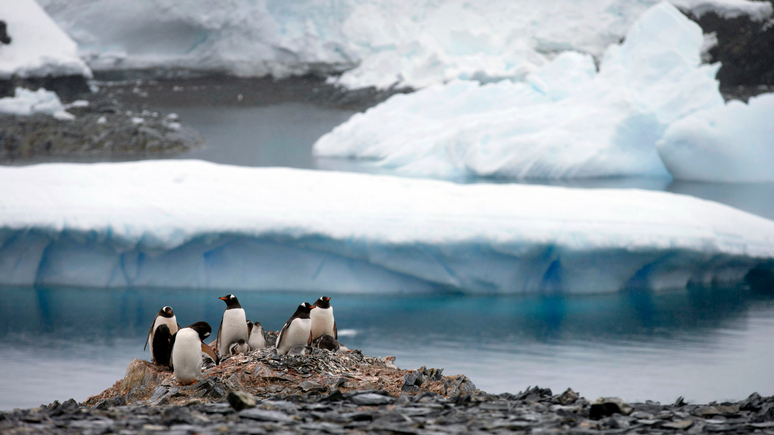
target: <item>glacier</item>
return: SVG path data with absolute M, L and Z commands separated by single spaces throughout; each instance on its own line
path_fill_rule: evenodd
M 487 84 L 458 80 L 428 87 L 408 95 L 397 95 L 361 114 L 356 115 L 321 138 L 313 146 L 318 157 L 361 159 L 371 166 L 388 169 L 401 175 L 464 180 L 478 177 L 516 179 L 566 179 L 633 176 L 691 178 L 688 168 L 698 164 L 691 160 L 699 154 L 713 155 L 712 147 L 719 139 L 693 147 L 691 152 L 675 151 L 674 139 L 686 143 L 702 142 L 703 130 L 679 127 L 693 116 L 727 110 L 715 77 L 720 64 L 703 65 L 700 58 L 704 39 L 700 27 L 667 2 L 650 7 L 630 28 L 623 43 L 609 46 L 597 70 L 592 56 L 575 52 L 562 52 L 551 62 L 529 74 L 524 82 L 503 81 Z M 774 166 L 770 152 L 752 155 L 752 151 L 774 148 L 769 106 L 755 103 L 748 106 L 733 102 L 728 105 L 737 115 L 735 119 L 753 117 L 759 121 L 740 124 L 751 129 L 736 128 L 729 122 L 718 124 L 711 133 L 729 141 L 723 154 L 714 153 L 717 170 L 703 172 L 704 180 L 741 181 L 767 181 L 771 172 L 762 169 L 753 176 L 743 168 L 755 159 L 755 167 Z M 734 148 L 736 134 L 753 136 L 756 146 Z M 735 160 L 735 165 L 723 167 L 724 162 Z
M 0 80 L 7 80 L 15 76 L 22 78 L 53 76 L 53 77 L 73 75 L 92 78 L 92 71 L 80 57 L 77 45 L 34 0 L 4 1 L 0 10 L 0 19 L 6 22 L 8 32 L 12 39 L 11 45 L 0 45 Z
M 93 69 L 100 71 L 132 69 L 182 69 L 229 73 L 244 76 L 319 74 L 343 74 L 331 81 L 348 88 L 375 86 L 379 88 L 400 87 L 418 88 L 455 79 L 493 81 L 504 78 L 519 80 L 561 51 L 573 50 L 600 57 L 609 44 L 618 42 L 637 17 L 658 0 L 571 0 L 547 2 L 536 0 L 489 0 L 473 2 L 462 0 L 325 1 L 321 0 L 226 0 L 218 2 L 192 0 L 182 3 L 176 0 L 39 0 L 41 5 L 78 44 L 82 55 Z M 740 0 L 673 0 L 674 4 L 697 15 L 712 11 L 727 17 L 746 15 L 762 21 L 772 15 L 772 6 L 767 2 Z
M 454 291 L 478 294 L 615 292 L 641 288 L 655 290 L 740 283 L 751 270 L 774 270 L 774 222 L 721 204 L 681 195 L 632 189 L 587 189 L 511 184 L 457 184 L 445 181 L 293 169 L 237 167 L 197 161 L 144 161 L 108 164 L 54 164 L 0 168 L 0 285 L 22 285 L 112 287 L 162 287 L 381 293 Z

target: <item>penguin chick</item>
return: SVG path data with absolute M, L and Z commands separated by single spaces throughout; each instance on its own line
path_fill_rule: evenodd
M 278 337 L 276 347 L 279 355 L 287 354 L 288 350 L 293 347 L 299 345 L 309 345 L 311 342 L 311 326 L 310 313 L 315 307 L 307 302 L 300 304 L 294 314 L 286 321 L 281 330 Z
M 162 323 L 168 326 L 170 335 L 174 335 L 180 328 L 173 311 L 170 306 L 163 306 L 156 315 L 152 324 L 148 335 L 145 344 L 143 351 L 147 348 L 148 343 L 153 343 L 155 331 Z M 152 344 L 151 346 L 151 360 L 158 363 L 154 351 Z
M 217 342 L 217 347 L 220 355 L 229 355 L 229 345 L 241 339 L 247 341 L 248 339 L 248 331 L 245 312 L 238 300 L 234 295 L 230 294 L 219 298 L 225 302 L 227 306 L 222 318 L 218 333 Z
M 319 337 L 312 342 L 312 346 L 315 348 L 328 350 L 333 352 L 337 352 L 340 348 L 340 343 L 332 336 L 327 334 Z
M 246 354 L 250 352 L 250 348 L 245 340 L 239 339 L 237 342 L 232 342 L 229 346 L 229 355 Z
M 166 324 L 160 324 L 154 332 L 151 347 L 151 351 L 152 355 L 155 355 L 155 363 L 161 365 L 170 366 L 170 360 L 172 349 L 172 335 L 169 328 Z
M 206 322 L 198 322 L 179 330 L 174 337 L 172 348 L 171 362 L 176 380 L 181 384 L 185 385 L 195 383 L 201 375 L 202 365 L 202 352 L 206 353 L 217 363 L 218 359 L 214 352 L 210 347 L 203 343 L 203 340 L 211 334 L 211 326 Z
M 251 350 L 261 349 L 267 347 L 266 334 L 259 321 L 253 322 L 249 320 L 247 321 L 248 331 L 248 344 Z
M 336 339 L 337 339 L 337 328 L 333 313 L 333 309 L 330 303 L 331 298 L 326 296 L 322 296 L 313 304 L 317 309 L 310 313 L 312 333 L 313 340 L 324 335 L 329 335 Z
M 287 355 L 307 355 L 311 353 L 312 349 L 310 346 L 306 345 L 297 345 L 292 347 L 287 351 Z

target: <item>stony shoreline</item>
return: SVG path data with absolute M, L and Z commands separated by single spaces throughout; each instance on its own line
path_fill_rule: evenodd
M 512 432 L 533 433 L 613 434 L 618 433 L 774 433 L 774 396 L 765 398 L 755 394 L 742 401 L 731 403 L 687 404 L 680 398 L 676 403 L 663 405 L 657 402 L 625 403 L 615 398 L 600 398 L 593 402 L 568 389 L 560 394 L 536 387 L 514 394 L 488 394 L 477 389 L 464 375 L 443 376 L 443 369 L 402 370 L 394 366 L 392 357 L 378 358 L 365 355 L 357 351 L 335 353 L 317 349 L 307 355 L 279 356 L 272 348 L 227 358 L 220 365 L 206 364 L 201 381 L 189 386 L 177 385 L 170 371 L 145 361 L 135 360 L 130 363 L 126 376 L 112 387 L 80 404 L 72 399 L 35 408 L 0 412 L 0 431 L 4 434 L 39 433 L 63 434 L 142 433 L 208 434 L 213 433 L 391 433 L 405 434 L 502 433 Z

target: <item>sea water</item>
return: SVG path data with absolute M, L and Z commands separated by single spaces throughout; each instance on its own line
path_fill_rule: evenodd
M 396 365 L 407 370 L 422 366 L 444 368 L 444 374 L 466 374 L 478 387 L 490 393 L 517 392 L 535 384 L 558 393 L 569 387 L 592 400 L 599 396 L 618 396 L 630 401 L 658 400 L 667 403 L 681 396 L 692 402 L 741 399 L 752 393 L 774 395 L 774 374 L 770 362 L 774 356 L 774 296 L 758 294 L 744 288 L 685 290 L 656 294 L 641 292 L 583 296 L 468 296 L 459 294 L 413 295 L 330 295 L 342 344 L 375 356 L 396 356 Z M 155 314 L 164 305 L 172 306 L 181 325 L 207 320 L 216 332 L 226 305 L 218 299 L 224 291 L 172 289 L 124 289 L 32 288 L 0 288 L 0 339 L 4 344 L 0 357 L 0 409 L 28 408 L 72 397 L 81 401 L 104 390 L 123 377 L 132 358 L 150 359 L 150 353 L 142 348 Z M 249 319 L 260 321 L 266 329 L 277 331 L 300 302 L 316 300 L 321 295 L 297 292 L 242 292 L 237 295 Z
M 331 295 L 343 344 L 376 356 L 396 355 L 399 368 L 413 369 L 423 366 L 445 368 L 445 374 L 464 373 L 480 388 L 491 393 L 516 392 L 534 384 L 559 392 L 571 387 L 590 400 L 600 396 L 619 396 L 627 400 L 657 400 L 670 403 L 680 395 L 693 402 L 742 399 L 754 391 L 766 395 L 774 394 L 774 370 L 770 365 L 774 351 L 774 297 L 741 287 L 706 290 L 682 289 L 656 294 L 644 292 L 581 296 L 546 295 L 494 297 L 443 294 L 418 296 Z M 21 288 L 0 288 L 0 339 L 5 344 L 0 355 L 0 409 L 25 408 L 72 397 L 81 401 L 120 380 L 132 358 L 150 359 L 149 351 L 142 348 L 153 318 L 161 306 L 172 305 L 182 326 L 205 319 L 216 331 L 225 305 L 217 299 L 224 291 L 168 289 Z M 236 108 L 210 107 L 170 108 L 206 137 L 205 147 L 179 156 L 229 164 L 390 173 L 367 162 L 326 160 L 312 158 L 311 147 L 317 138 L 348 118 L 352 112 L 292 103 L 269 106 Z M 608 179 L 550 183 L 581 188 L 642 188 L 683 193 L 718 201 L 774 220 L 774 184 L 730 184 L 677 182 L 667 179 Z M 296 292 L 240 292 L 238 296 L 250 319 L 262 322 L 266 328 L 277 331 L 301 301 L 312 302 L 321 295 Z M 508 182 L 504 180 L 465 180 L 469 182 Z

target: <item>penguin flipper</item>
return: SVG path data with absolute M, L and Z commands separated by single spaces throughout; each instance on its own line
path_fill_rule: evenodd
M 337 341 L 338 340 L 337 333 L 337 325 L 334 319 L 333 331 L 334 333 L 334 337 Z
M 154 327 L 156 323 L 156 319 L 158 318 L 158 314 L 157 314 L 152 322 L 148 335 L 147 335 L 145 344 L 143 350 L 146 350 L 148 344 L 154 331 Z
M 310 331 L 307 343 L 308 346 L 310 346 L 312 342 L 312 332 Z
M 169 368 L 174 369 L 173 359 L 172 355 L 173 355 L 172 349 L 173 351 L 176 339 L 176 333 L 170 337 L 170 349 Z
M 284 324 L 277 338 L 275 345 L 276 348 L 279 349 L 284 334 L 289 326 L 291 322 L 292 318 L 291 318 Z
M 220 351 L 220 340 L 222 336 L 222 331 L 223 317 L 225 317 L 225 312 L 224 315 L 221 320 L 219 327 L 217 336 L 216 341 L 216 348 L 217 346 L 219 353 Z

